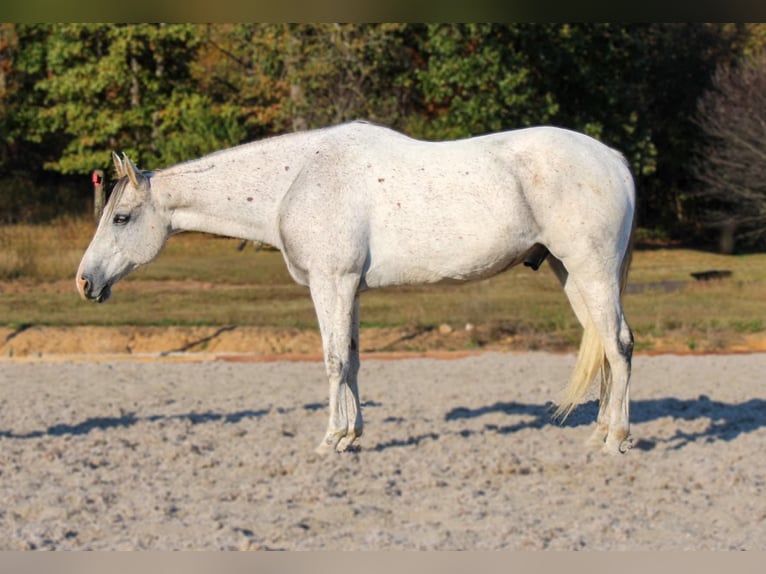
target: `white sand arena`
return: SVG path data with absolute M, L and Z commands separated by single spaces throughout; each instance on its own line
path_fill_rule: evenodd
M 597 406 L 593 399 L 580 406 L 563 427 L 550 422 L 549 407 L 571 372 L 575 355 L 490 353 L 452 360 L 414 359 L 387 361 L 364 358 L 360 378 L 366 430 L 356 451 L 319 458 L 313 451 L 326 426 L 327 381 L 320 362 L 124 361 L 98 362 L 7 360 L 0 363 L 0 549 L 639 549 L 766 549 L 766 354 L 698 356 L 638 356 L 634 359 L 631 418 L 635 449 L 617 457 L 587 450 L 582 444 L 591 432 Z

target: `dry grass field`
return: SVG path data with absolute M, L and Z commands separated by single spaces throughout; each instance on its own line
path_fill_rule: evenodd
M 175 235 L 157 260 L 116 287 L 107 305 L 86 304 L 78 299 L 73 284 L 75 270 L 94 229 L 88 219 L 66 219 L 47 226 L 0 226 L 0 323 L 14 331 L 32 326 L 259 327 L 315 331 L 315 317 L 307 291 L 291 282 L 279 252 L 250 245 L 239 251 L 240 241 L 197 234 Z M 641 249 L 635 253 L 625 300 L 626 312 L 636 335 L 638 351 L 716 351 L 766 348 L 766 254 L 730 256 L 678 248 Z M 521 267 L 487 280 L 456 286 L 423 286 L 371 291 L 362 296 L 362 325 L 365 332 L 396 328 L 411 343 L 397 348 L 418 351 L 431 341 L 449 333 L 451 342 L 440 342 L 440 347 L 449 350 L 476 349 L 504 343 L 522 349 L 570 350 L 578 344 L 580 329 L 555 277 L 544 265 L 538 273 Z M 730 270 L 730 277 L 700 282 L 690 274 L 710 270 Z

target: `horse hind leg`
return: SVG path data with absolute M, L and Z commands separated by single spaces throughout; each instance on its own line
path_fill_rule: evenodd
M 594 327 L 602 338 L 605 361 L 602 372 L 601 396 L 596 434 L 592 438 L 594 442 L 603 445 L 605 451 L 613 453 L 624 452 L 632 446 L 629 437 L 629 385 L 631 373 L 633 342 L 633 335 L 625 318 L 620 299 L 619 285 L 612 281 L 590 281 L 586 283 L 578 282 L 578 288 L 589 310 Z
M 629 388 L 633 343 L 633 335 L 625 319 L 620 300 L 619 280 L 574 280 L 560 260 L 551 256 L 550 264 L 563 286 L 575 314 L 585 329 L 590 322 L 602 341 L 605 358 L 601 371 L 599 406 L 596 428 L 587 441 L 589 445 L 600 446 L 610 452 L 621 452 L 630 447 L 629 436 Z M 598 276 L 600 271 L 596 270 L 590 277 Z
M 567 270 L 559 259 L 551 255 L 549 259 L 549 265 L 559 280 L 570 303 L 571 307 L 581 326 L 585 329 L 591 320 L 587 306 L 579 291 L 576 282 L 569 280 L 569 274 Z M 601 381 L 600 386 L 599 409 L 597 419 L 596 428 L 586 442 L 590 446 L 602 446 L 605 442 L 608 430 L 608 423 L 606 411 L 609 395 L 609 383 L 611 378 L 608 366 L 607 364 L 600 374 Z
M 632 356 L 634 344 L 634 336 L 620 308 L 620 322 L 619 333 L 616 341 L 617 353 L 621 361 L 620 365 L 623 372 L 617 384 L 611 383 L 609 389 L 608 405 L 610 426 L 610 432 L 605 439 L 605 450 L 612 452 L 624 452 L 634 445 L 629 433 L 630 405 L 629 387 L 632 367 Z M 616 432 L 612 433 L 611 428 L 616 428 Z

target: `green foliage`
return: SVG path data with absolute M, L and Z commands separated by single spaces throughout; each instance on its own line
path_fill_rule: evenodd
M 200 41 L 196 26 L 152 24 L 126 25 L 92 24 L 67 24 L 52 27 L 45 41 L 45 76 L 37 82 L 36 88 L 45 94 L 44 105 L 33 128 L 39 134 L 50 132 L 61 134 L 66 142 L 59 157 L 46 163 L 44 167 L 63 173 L 86 173 L 109 162 L 109 150 L 127 150 L 141 164 L 154 164 L 154 158 L 163 156 L 161 133 L 163 114 L 169 106 L 183 100 L 183 94 L 193 92 L 188 63 L 193 60 Z M 193 142 L 189 149 L 190 157 L 196 150 Z
M 646 70 L 645 46 L 641 27 L 601 24 L 555 24 L 542 26 L 524 25 L 520 37 L 520 49 L 529 54 L 535 80 L 546 93 L 555 94 L 558 105 L 551 119 L 556 124 L 582 131 L 620 149 L 630 161 L 636 175 L 648 175 L 654 172 L 654 151 L 651 140 L 651 129 L 646 120 L 646 101 L 642 75 Z
M 173 94 L 166 108 L 159 113 L 156 132 L 162 143 L 158 148 L 158 156 L 155 162 L 160 166 L 170 165 L 237 144 L 244 139 L 246 131 L 240 120 L 236 106 L 213 103 L 208 96 L 197 94 Z
M 289 84 L 290 96 L 288 107 L 291 114 L 291 128 L 296 129 L 316 128 L 356 119 L 364 119 L 392 125 L 397 125 L 400 111 L 401 79 L 409 70 L 407 56 L 404 45 L 404 34 L 407 28 L 404 24 L 357 25 L 347 24 L 287 25 L 280 30 L 286 40 L 283 54 L 285 78 Z
M 547 122 L 558 107 L 551 93 L 542 93 L 532 80 L 527 54 L 517 48 L 516 41 L 519 34 L 517 27 L 492 24 L 476 24 L 454 25 L 437 24 L 428 26 L 420 35 L 417 47 L 422 63 L 415 71 L 416 85 L 419 92 L 418 113 L 412 120 L 413 129 L 422 137 L 436 139 L 465 137 L 534 124 Z
M 160 167 L 242 142 L 292 130 L 313 128 L 364 118 L 428 139 L 449 139 L 538 124 L 553 124 L 583 131 L 621 150 L 627 156 L 639 186 L 639 225 L 672 233 L 690 228 L 698 214 L 687 212 L 687 198 L 695 184 L 690 165 L 706 138 L 693 119 L 699 96 L 708 88 L 714 67 L 762 47 L 763 26 L 710 24 L 284 24 L 244 23 L 240 24 L 0 24 L 0 204 L 21 218 L 45 205 L 63 205 L 78 193 L 59 193 L 68 175 L 82 179 L 95 168 L 108 168 L 110 151 L 126 151 L 142 168 Z
M 242 138 L 250 140 L 285 131 L 289 123 L 288 111 L 285 103 L 289 96 L 289 85 L 285 77 L 284 56 L 289 38 L 282 26 L 263 24 L 223 24 L 204 26 L 204 41 L 200 47 L 196 60 L 190 65 L 194 81 L 198 92 L 207 96 L 217 108 L 217 112 L 225 116 L 233 113 L 245 132 Z

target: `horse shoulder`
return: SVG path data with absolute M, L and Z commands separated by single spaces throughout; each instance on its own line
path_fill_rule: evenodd
M 329 148 L 323 148 L 321 156 L 306 164 L 282 198 L 277 211 L 277 228 L 280 239 L 281 249 L 291 275 L 298 283 L 308 285 L 311 273 L 333 272 L 361 274 L 368 248 L 366 242 L 368 235 L 365 211 L 360 204 L 364 196 L 345 179 L 339 169 L 343 164 L 342 158 Z

